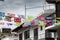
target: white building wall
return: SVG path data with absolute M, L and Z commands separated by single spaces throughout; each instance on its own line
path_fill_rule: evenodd
M 17 37 L 8 36 L 4 38 L 1 39 L 4 40 L 16 40 L 14 39 L 19 40 L 19 38 Z
M 22 33 L 23 38 L 22 36 L 23 40 L 24 40 L 24 32 L 28 30 L 30 30 L 30 38 L 33 40 L 34 40 L 34 29 L 37 28 L 38 28 L 38 39 L 42 39 L 45 38 L 45 28 L 44 26 L 42 31 L 41 32 L 40 27 L 28 27 L 30 28 L 20 30 L 20 33 L 18 34 Z

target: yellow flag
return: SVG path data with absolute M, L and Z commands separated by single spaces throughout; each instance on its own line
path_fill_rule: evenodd
M 22 23 L 23 22 L 19 23 L 21 22 L 15 22 L 17 26 L 20 26 Z
M 45 26 L 46 24 L 46 23 L 42 21 L 37 25 L 40 26 Z

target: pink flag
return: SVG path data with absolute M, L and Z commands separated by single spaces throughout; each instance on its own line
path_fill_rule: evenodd
M 31 23 L 34 25 L 38 25 L 38 23 L 33 20 Z
M 40 16 L 38 17 L 36 18 L 43 21 L 46 19 L 42 16 Z

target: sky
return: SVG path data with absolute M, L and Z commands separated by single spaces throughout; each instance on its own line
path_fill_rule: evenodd
M 42 13 L 44 13 L 44 10 L 54 9 L 53 10 L 55 9 L 54 4 L 49 4 L 44 0 L 5 0 L 3 1 L 4 2 L 0 1 L 0 12 L 11 13 L 18 15 L 25 15 L 25 3 L 26 5 L 26 16 L 31 16 L 29 15 L 36 17 Z M 47 5 L 52 5 L 50 7 Z M 43 7 L 44 5 L 44 9 Z M 15 28 L 14 26 L 13 28 Z M 11 26 L 11 28 L 12 28 L 12 27 Z

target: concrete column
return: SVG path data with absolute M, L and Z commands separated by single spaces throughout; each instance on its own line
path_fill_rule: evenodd
M 42 27 L 42 31 L 40 26 L 39 28 L 38 26 L 38 39 L 43 39 L 44 40 L 45 36 L 45 27 L 46 26 Z
M 34 32 L 32 26 L 30 29 L 30 38 L 33 40 L 34 40 Z
M 24 40 L 24 32 L 22 32 L 22 40 Z
M 57 37 L 58 35 L 57 39 L 58 38 L 57 40 L 60 40 L 60 29 L 57 30 Z

